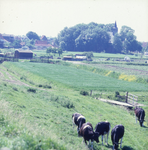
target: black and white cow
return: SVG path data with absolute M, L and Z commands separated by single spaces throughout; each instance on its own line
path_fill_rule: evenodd
M 102 135 L 102 146 L 103 144 L 103 136 L 105 139 L 105 134 L 107 134 L 107 139 L 105 140 L 108 146 L 108 139 L 110 128 L 111 127 L 109 122 L 105 121 L 107 122 L 99 122 L 96 126 L 94 131 L 99 133 L 99 136 Z
M 99 142 L 98 137 L 99 137 L 99 133 L 93 131 L 93 128 L 91 123 L 87 122 L 88 123 L 84 123 L 80 129 L 80 134 L 83 138 L 86 145 L 87 145 L 87 141 L 89 141 L 90 142 L 91 140 L 91 147 L 93 150 L 93 141 L 96 141 L 98 143 Z
M 82 115 L 78 113 L 74 113 L 72 116 L 73 122 L 73 129 L 75 124 L 77 127 L 78 137 L 80 134 L 79 133 L 81 126 L 82 128 L 83 123 L 87 122 L 86 121 L 85 117 Z
M 124 126 L 122 125 L 117 125 L 112 129 L 111 134 L 111 138 L 113 146 L 113 150 L 117 150 L 118 149 L 118 145 L 120 144 L 120 148 L 122 148 L 122 143 L 124 132 Z M 119 139 L 121 139 L 120 143 L 119 144 Z
M 141 127 L 143 126 L 143 124 L 145 116 L 145 111 L 141 108 L 137 107 L 134 109 L 136 121 L 137 124 L 137 118 Z

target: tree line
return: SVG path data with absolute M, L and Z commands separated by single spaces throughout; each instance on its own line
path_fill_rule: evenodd
M 79 24 L 69 28 L 65 27 L 58 35 L 58 38 L 59 46 L 62 50 L 73 51 L 84 51 L 103 52 L 116 53 L 120 53 L 123 51 L 127 53 L 130 51 L 141 51 L 142 49 L 141 43 L 136 40 L 136 36 L 134 34 L 134 30 L 127 26 L 122 26 L 120 33 L 116 32 L 114 32 L 115 28 L 115 24 L 109 24 L 105 25 L 103 24 L 99 24 L 92 22 L 93 23 L 85 24 Z
M 142 43 L 138 42 L 135 35 L 134 34 L 135 31 L 131 28 L 127 26 L 122 26 L 122 27 L 119 33 L 118 32 L 117 28 L 116 23 L 108 24 L 99 24 L 92 22 L 88 24 L 78 24 L 70 28 L 66 27 L 62 30 L 60 32 L 57 37 L 52 38 L 48 38 L 48 40 L 53 42 L 54 40 L 54 43 L 58 49 L 51 48 L 47 48 L 47 53 L 57 53 L 62 54 L 61 50 L 62 51 L 73 51 L 92 52 L 97 52 L 116 53 L 120 53 L 124 52 L 125 53 L 137 51 L 142 51 L 142 47 Z M 35 47 L 35 42 L 36 40 L 40 40 L 40 37 L 34 32 L 30 31 L 25 35 L 29 38 L 25 38 L 20 41 L 21 40 L 15 40 L 11 43 L 7 43 L 10 45 L 5 45 L 9 47 L 19 48 L 23 47 L 19 44 L 22 42 L 25 42 L 25 45 L 29 47 L 30 49 L 34 49 Z M 147 51 L 148 47 L 148 45 L 143 51 Z

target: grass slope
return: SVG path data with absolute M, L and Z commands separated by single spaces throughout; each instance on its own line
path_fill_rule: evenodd
M 125 127 L 125 134 L 123 140 L 123 150 L 137 150 L 141 149 L 145 150 L 148 146 L 148 128 L 142 128 L 137 124 L 135 122 L 135 118 L 133 114 L 128 112 L 125 108 L 108 104 L 95 99 L 91 97 L 80 96 L 79 91 L 74 90 L 71 88 L 67 88 L 68 86 L 73 87 L 75 82 L 69 78 L 72 74 L 69 73 L 74 68 L 70 68 L 63 66 L 45 64 L 21 63 L 5 63 L 4 66 L 8 68 L 8 72 L 12 74 L 15 78 L 20 79 L 24 74 L 28 80 L 26 82 L 29 80 L 35 83 L 40 79 L 37 84 L 41 82 L 49 82 L 53 81 L 53 89 L 48 89 L 36 88 L 34 84 L 33 87 L 28 87 L 21 85 L 17 85 L 2 81 L 1 81 L 0 87 L 1 111 L 0 115 L 1 123 L 0 122 L 1 129 L 0 138 L 2 139 L 0 143 L 0 147 L 8 146 L 12 149 L 55 149 L 64 149 L 71 150 L 75 149 L 80 150 L 87 149 L 83 143 L 82 145 L 82 138 L 77 136 L 76 128 L 73 130 L 71 117 L 73 113 L 78 112 L 83 114 L 86 118 L 87 122 L 91 122 L 94 128 L 98 122 L 108 120 L 111 124 L 111 129 L 117 124 L 123 124 Z M 94 143 L 94 150 L 98 150 L 102 149 L 107 150 L 112 150 L 112 145 L 110 135 L 109 137 L 109 146 L 102 146 L 101 143 L 99 144 Z M 74 73 L 77 73 L 75 79 L 83 75 L 88 75 L 90 72 L 83 73 L 83 71 L 75 69 Z M 62 79 L 59 80 L 59 77 L 53 77 L 60 73 Z M 33 89 L 37 92 L 28 92 L 28 89 Z M 124 86 L 128 87 L 128 82 L 123 81 L 127 84 L 127 86 L 123 84 Z M 67 81 L 63 82 L 65 79 L 69 80 L 69 85 Z M 68 76 L 63 78 L 68 72 Z M 91 76 L 95 77 L 92 72 Z M 107 80 L 107 77 L 102 79 Z M 148 126 L 148 125 L 145 121 L 145 125 Z M 57 69 L 61 70 L 59 73 Z M 86 86 L 79 86 L 84 88 Z M 65 70 L 67 72 L 64 74 Z M 6 78 L 8 78 L 6 73 Z M 111 86 L 108 90 L 112 88 Z M 50 73 L 52 74 L 50 77 Z M 141 84 L 141 86 L 145 84 Z

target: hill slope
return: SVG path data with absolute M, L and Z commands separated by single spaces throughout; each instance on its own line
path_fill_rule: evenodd
M 117 124 L 123 124 L 125 127 L 125 134 L 123 140 L 123 149 L 135 150 L 144 149 L 148 146 L 148 128 L 142 128 L 137 124 L 135 122 L 135 118 L 133 114 L 128 112 L 125 108 L 112 105 L 105 103 L 88 96 L 83 96 L 79 94 L 79 91 L 77 91 L 72 88 L 74 86 L 67 86 L 67 82 L 69 81 L 70 85 L 74 85 L 73 81 L 70 81 L 68 77 L 66 82 L 63 81 L 66 79 L 56 80 L 59 78 L 51 78 L 60 73 L 58 71 L 51 77 L 48 71 L 52 74 L 54 70 L 52 67 L 56 69 L 54 65 L 50 65 L 36 64 L 28 63 L 27 65 L 17 64 L 12 64 L 8 63 L 3 65 L 8 69 L 4 69 L 0 74 L 5 74 L 4 78 L 9 80 L 8 73 L 12 75 L 14 80 L 20 80 L 21 77 L 27 77 L 20 81 L 26 83 L 30 86 L 9 83 L 1 78 L 0 90 L 1 108 L 1 125 L 2 131 L 0 135 L 3 142 L 0 143 L 0 147 L 5 146 L 10 147 L 14 149 L 14 145 L 17 143 L 18 147 L 26 149 L 35 149 L 36 146 L 41 147 L 45 149 L 49 148 L 50 142 L 52 143 L 53 149 L 66 149 L 70 150 L 75 149 L 86 149 L 85 145 L 81 143 L 83 139 L 77 136 L 76 128 L 73 130 L 71 117 L 73 113 L 78 112 L 83 114 L 86 118 L 87 122 L 91 122 L 94 128 L 98 122 L 108 120 L 111 124 L 111 129 Z M 109 135 L 109 146 L 103 146 L 100 144 L 98 145 L 94 142 L 94 149 L 97 150 L 102 149 L 106 150 L 108 149 L 112 150 L 112 145 L 111 140 Z M 52 87 L 51 89 L 47 88 L 43 88 L 36 85 L 50 83 Z M 66 66 L 67 71 L 65 72 L 67 73 L 72 70 Z M 12 128 L 8 128 L 8 123 L 9 125 Z M 82 72 L 79 69 L 78 72 Z M 63 69 L 65 67 L 60 67 Z M 55 66 L 58 68 L 58 65 Z

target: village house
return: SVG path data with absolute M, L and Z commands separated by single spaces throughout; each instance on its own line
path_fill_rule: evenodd
M 33 58 L 33 52 L 30 50 L 16 50 L 14 56 L 15 58 L 24 59 L 29 59 Z
M 14 40 L 14 36 L 9 34 L 1 34 L 3 38 L 4 39 L 9 42 L 13 42 Z
M 144 56 L 147 56 L 148 58 L 148 52 L 144 52 Z
M 47 37 L 45 35 L 41 35 L 43 36 L 39 39 L 42 41 L 48 41 Z
M 45 49 L 49 47 L 53 47 L 52 48 L 54 47 L 50 44 L 49 45 L 47 41 L 39 41 L 38 39 L 35 43 L 36 48 L 39 49 Z

